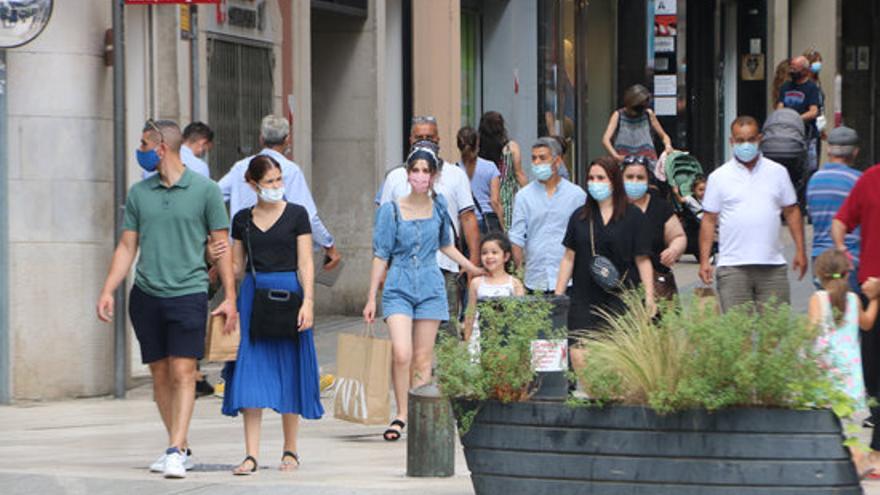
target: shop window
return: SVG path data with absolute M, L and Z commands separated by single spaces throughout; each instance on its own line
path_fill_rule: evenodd
M 576 0 L 544 0 L 539 3 L 538 22 L 538 136 L 550 135 L 563 137 L 567 146 L 565 160 L 572 178 L 578 180 L 576 163 L 578 158 L 577 142 L 578 110 L 576 91 L 577 84 L 576 75 L 576 22 L 579 12 Z

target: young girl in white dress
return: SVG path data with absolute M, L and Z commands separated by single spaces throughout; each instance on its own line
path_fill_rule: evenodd
M 868 412 L 859 341 L 859 329 L 867 331 L 873 327 L 878 314 L 878 280 L 870 277 L 862 286 L 862 292 L 870 302 L 864 307 L 857 294 L 849 290 L 849 261 L 843 253 L 832 249 L 822 253 L 814 262 L 815 273 L 823 289 L 814 293 L 809 301 L 808 314 L 810 321 L 821 329 L 816 345 L 822 354 L 822 365 L 831 374 L 838 389 L 848 395 L 855 403 L 857 410 L 848 422 L 857 424 Z M 880 452 L 866 453 L 857 448 L 850 448 L 858 472 L 864 476 L 869 474 L 874 480 L 880 463 Z
M 479 341 L 480 334 L 478 321 L 479 317 L 476 308 L 478 299 L 518 296 L 524 295 L 525 291 L 522 283 L 506 271 L 512 256 L 512 246 L 506 235 L 500 232 L 491 232 L 483 237 L 480 246 L 480 253 L 481 265 L 489 275 L 474 277 L 469 285 L 467 314 L 464 325 L 464 337 L 468 344 L 468 348 L 472 356 L 477 357 L 480 353 Z

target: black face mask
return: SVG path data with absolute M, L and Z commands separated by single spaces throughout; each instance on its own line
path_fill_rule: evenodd
M 794 81 L 796 81 L 802 78 L 802 76 L 801 72 L 797 71 L 791 71 L 789 74 L 790 78 Z

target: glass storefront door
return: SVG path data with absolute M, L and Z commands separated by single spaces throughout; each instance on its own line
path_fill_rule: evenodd
M 563 138 L 567 148 L 565 159 L 572 180 L 579 183 L 580 175 L 578 164 L 581 141 L 578 137 L 578 127 L 586 123 L 579 121 L 580 109 L 577 86 L 578 82 L 577 22 L 582 10 L 577 0 L 544 0 L 538 4 L 538 136 L 559 136 Z

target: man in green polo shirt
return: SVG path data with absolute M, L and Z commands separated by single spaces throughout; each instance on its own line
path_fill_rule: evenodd
M 203 356 L 206 327 L 208 277 L 205 259 L 206 243 L 209 236 L 212 242 L 225 242 L 229 223 L 220 188 L 210 180 L 186 168 L 181 161 L 179 151 L 183 140 L 180 128 L 172 121 L 147 121 L 137 153 L 138 163 L 147 171 L 158 170 L 156 174 L 132 186 L 127 197 L 122 235 L 97 305 L 98 318 L 111 322 L 114 302 L 113 293 L 124 280 L 140 248 L 134 284 L 130 294 L 129 313 L 141 350 L 143 362 L 149 365 L 154 382 L 154 397 L 169 436 L 169 449 L 150 467 L 151 471 L 164 472 L 165 478 L 183 478 L 192 463 L 188 454 L 187 435 L 195 399 L 194 391 L 197 360 Z M 230 254 L 224 253 L 216 262 L 226 297 L 214 314 L 226 315 L 226 332 L 234 332 L 237 319 L 234 278 Z

